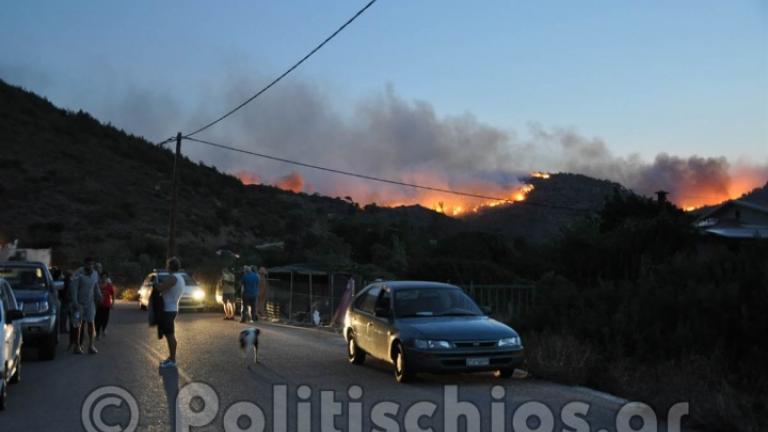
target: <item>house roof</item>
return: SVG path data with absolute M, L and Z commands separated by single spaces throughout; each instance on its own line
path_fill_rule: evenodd
M 316 266 L 309 264 L 291 264 L 289 265 L 269 268 L 268 271 L 270 273 L 290 273 L 320 275 L 325 275 L 329 274 L 329 272 Z
M 724 208 L 732 205 L 750 209 L 760 212 L 768 214 L 768 207 L 750 202 L 742 200 L 730 200 L 725 202 L 720 205 L 713 208 L 708 211 L 700 216 L 699 216 L 698 220 L 702 220 L 706 219 L 710 217 L 717 212 Z
M 735 227 L 719 228 L 715 227 L 703 230 L 706 233 L 721 237 L 739 239 L 746 239 L 755 238 L 768 239 L 768 227 L 762 226 L 746 226 L 744 227 Z

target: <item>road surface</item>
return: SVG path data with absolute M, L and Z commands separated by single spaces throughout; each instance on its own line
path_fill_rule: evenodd
M 498 379 L 489 374 L 468 375 L 422 376 L 413 384 L 397 385 L 389 365 L 369 359 L 361 367 L 347 364 L 344 341 L 339 335 L 325 331 L 258 322 L 256 326 L 261 329 L 260 363 L 252 366 L 240 353 L 238 335 L 244 324 L 224 320 L 216 313 L 181 313 L 177 321 L 179 366 L 177 370 L 160 370 L 157 363 L 166 356 L 165 344 L 146 323 L 146 312 L 139 311 L 134 303 L 119 303 L 113 313 L 107 337 L 98 343 L 99 354 L 78 356 L 64 352 L 65 345 L 62 340 L 57 358 L 50 362 L 37 361 L 33 349 L 25 351 L 22 381 L 10 387 L 8 409 L 0 414 L 0 431 L 34 431 L 123 430 L 133 422 L 138 431 L 173 431 L 172 424 L 197 426 L 188 430 L 261 430 L 262 419 L 266 430 L 337 430 L 354 430 L 362 423 L 362 430 L 450 430 L 453 424 L 464 430 L 466 423 L 474 427 L 474 409 L 480 414 L 481 430 L 511 430 L 513 424 L 519 430 L 563 430 L 562 409 L 568 403 L 570 410 L 588 409 L 587 414 L 567 424 L 574 426 L 589 424 L 589 430 L 616 430 L 616 415 L 625 401 L 585 389 L 530 379 Z M 130 394 L 122 399 L 135 401 L 135 406 L 92 393 L 108 385 Z M 550 427 L 546 414 L 526 417 L 522 414 L 544 409 L 552 413 L 554 424 Z M 183 388 L 178 423 L 173 409 L 179 390 Z M 321 391 L 331 391 L 325 397 L 334 397 L 337 406 L 321 403 Z M 452 416 L 458 412 L 468 412 L 470 417 L 454 421 Z M 458 405 L 451 393 L 456 390 Z M 84 403 L 89 406 L 82 416 Z

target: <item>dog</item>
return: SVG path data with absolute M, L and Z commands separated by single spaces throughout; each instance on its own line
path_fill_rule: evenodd
M 240 346 L 243 353 L 244 358 L 248 358 L 247 357 L 252 350 L 253 354 L 253 363 L 259 363 L 258 356 L 258 339 L 260 332 L 258 328 L 251 327 L 244 330 L 240 332 L 239 339 Z

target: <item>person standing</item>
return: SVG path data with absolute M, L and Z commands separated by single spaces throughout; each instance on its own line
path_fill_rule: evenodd
M 101 300 L 97 305 L 95 320 L 96 334 L 96 339 L 98 340 L 106 335 L 106 330 L 109 320 L 111 308 L 113 308 L 115 291 L 114 287 L 108 273 L 103 272 L 100 277 Z
M 256 311 L 256 302 L 258 297 L 259 285 L 259 277 L 252 267 L 245 266 L 241 284 L 242 284 L 242 302 L 241 323 L 258 321 L 258 317 Z
M 228 268 L 224 268 L 221 278 L 219 282 L 222 293 L 222 301 L 224 310 L 225 320 L 234 320 L 235 312 L 235 276 Z
M 266 316 L 266 310 L 265 305 L 267 296 L 268 286 L 268 270 L 264 267 L 260 267 L 258 272 L 260 279 L 257 304 L 257 311 L 258 315 L 262 317 Z
M 81 329 L 82 325 L 86 325 L 89 338 L 88 353 L 93 354 L 98 353 L 94 345 L 95 329 L 94 320 L 95 322 L 96 302 L 101 302 L 101 292 L 98 285 L 99 275 L 94 269 L 93 259 L 86 257 L 83 263 L 83 267 L 76 271 L 70 283 L 70 301 L 72 302 L 73 312 L 71 318 L 73 322 L 73 327 L 77 327 L 75 341 L 74 354 L 83 354 Z
M 163 303 L 163 311 L 157 319 L 158 329 L 160 336 L 165 336 L 169 352 L 169 358 L 160 362 L 160 368 L 175 368 L 177 365 L 176 361 L 177 341 L 175 335 L 175 319 L 177 315 L 179 302 L 185 288 L 185 281 L 182 274 L 180 273 L 181 263 L 178 257 L 173 257 L 168 260 L 167 266 L 169 275 L 155 287 L 160 293 Z
M 70 271 L 64 270 L 62 273 L 60 280 L 63 282 L 62 287 L 58 294 L 60 307 L 59 314 L 59 325 L 60 327 L 59 332 L 62 334 L 68 334 L 70 325 L 69 318 L 70 303 L 69 296 L 69 287 L 71 275 Z M 70 343 L 72 342 L 70 336 Z

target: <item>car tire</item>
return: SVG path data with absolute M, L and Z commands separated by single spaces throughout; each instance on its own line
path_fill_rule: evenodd
M 393 359 L 395 368 L 395 378 L 398 383 L 406 383 L 412 381 L 413 375 L 407 363 L 406 353 L 404 348 L 401 343 L 397 343 L 395 347 Z
M 4 411 L 6 409 L 7 399 L 7 384 L 5 376 L 7 375 L 4 372 L 0 378 L 0 411 Z
M 41 360 L 50 361 L 55 359 L 56 354 L 56 350 L 58 343 L 58 332 L 54 332 L 56 333 L 50 335 L 43 339 L 39 348 L 39 355 Z
M 365 360 L 366 354 L 363 350 L 359 348 L 355 339 L 354 335 L 350 335 L 348 342 L 348 359 L 350 363 L 357 365 L 361 365 Z
M 22 359 L 20 353 L 16 367 L 15 373 L 10 377 L 9 382 L 11 384 L 15 384 L 21 381 Z

